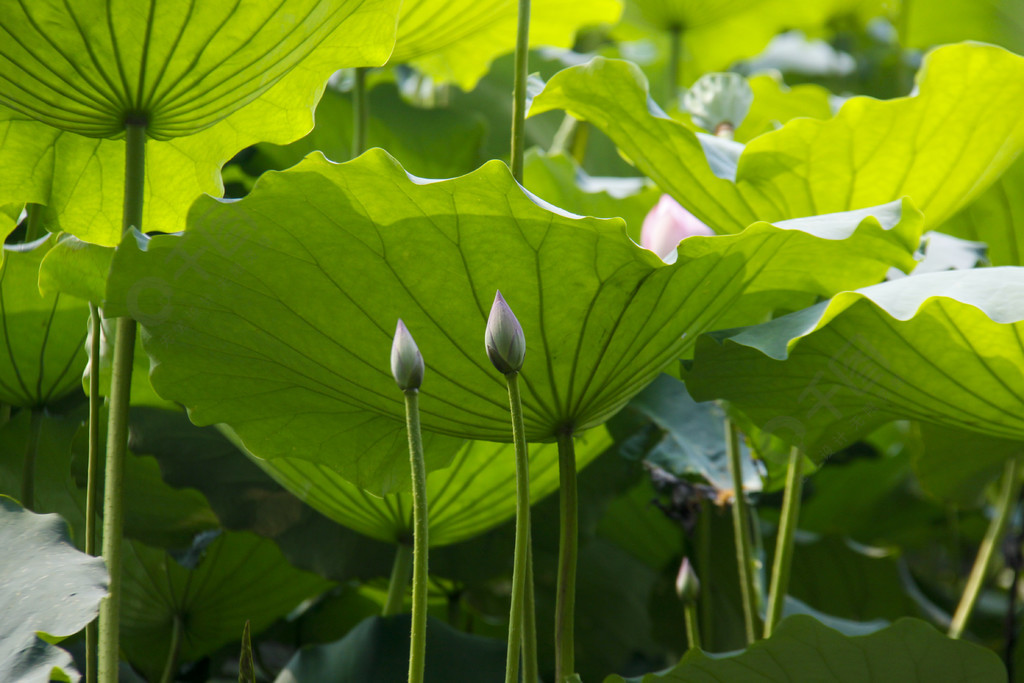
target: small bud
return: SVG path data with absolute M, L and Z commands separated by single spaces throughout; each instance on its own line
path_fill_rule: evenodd
M 400 318 L 397 324 L 391 352 L 391 370 L 397 384 L 401 390 L 418 389 L 422 382 L 424 374 L 424 364 L 422 356 L 413 338 Z
M 688 558 L 684 558 L 677 576 L 676 583 L 676 592 L 680 599 L 685 603 L 692 603 L 696 601 L 699 596 L 700 588 L 700 582 L 690 563 Z
M 689 236 L 702 235 L 708 236 L 715 235 L 714 231 L 688 211 L 669 195 L 664 195 L 644 219 L 641 234 L 641 246 L 654 252 L 667 263 L 674 263 L 677 257 L 676 249 L 681 241 Z
M 739 126 L 748 113 L 754 97 L 751 87 L 743 76 L 733 73 L 713 73 L 701 77 L 683 97 L 683 106 L 690 114 L 695 124 L 718 135 L 728 130 L 728 137 L 732 137 L 730 132 Z
M 525 339 L 523 331 L 516 317 L 498 290 L 495 297 L 489 316 L 485 334 L 485 345 L 489 359 L 500 372 L 507 374 L 521 370 L 525 355 Z

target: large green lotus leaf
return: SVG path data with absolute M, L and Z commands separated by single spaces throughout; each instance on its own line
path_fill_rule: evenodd
M 1018 407 L 1024 391 L 1024 360 L 1019 336 L 1024 332 L 1024 268 L 1003 267 L 925 274 L 839 294 L 831 300 L 760 325 L 705 336 L 698 342 L 693 367 L 683 375 L 691 392 L 697 399 L 725 398 L 735 403 L 760 426 L 800 446 L 817 462 L 881 424 L 897 418 L 911 418 L 1018 441 L 1024 439 L 1024 424 Z
M 273 4 L 254 0 L 243 0 L 232 4 L 196 3 L 185 0 L 154 0 L 144 5 L 123 0 L 101 4 L 85 0 L 39 0 L 10 6 L 0 19 L 0 33 L 6 48 L 0 56 L 0 104 L 60 130 L 93 137 L 121 138 L 126 122 L 145 122 L 148 136 L 159 139 L 187 136 L 214 125 L 273 87 L 306 58 L 323 47 L 338 66 L 386 58 L 394 26 L 384 20 L 397 5 L 363 0 L 287 0 Z M 327 60 L 320 54 L 321 69 Z
M 234 202 L 197 201 L 184 236 L 155 236 L 142 251 L 129 239 L 115 257 L 106 305 L 108 315 L 132 314 L 143 325 L 155 389 L 165 398 L 187 405 L 196 424 L 230 424 L 250 451 L 261 458 L 296 457 L 327 464 L 362 487 L 402 491 L 409 476 L 404 450 L 404 405 L 386 364 L 396 319 L 403 318 L 423 353 L 428 368 L 420 406 L 424 428 L 465 438 L 510 440 L 506 385 L 483 354 L 482 339 L 493 292 L 501 289 L 524 327 L 529 350 L 523 372 L 524 420 L 529 441 L 549 441 L 566 428 L 579 432 L 603 422 L 721 317 L 743 311 L 757 319 L 783 301 L 837 291 L 850 282 L 875 282 L 891 263 L 908 269 L 921 226 L 920 213 L 899 203 L 845 216 L 819 217 L 778 227 L 759 222 L 740 235 L 686 239 L 671 267 L 624 236 L 622 221 L 579 218 L 548 209 L 523 192 L 499 161 L 458 179 L 433 182 L 411 178 L 384 151 L 372 150 L 355 161 L 337 166 L 316 155 L 288 172 L 267 174 L 245 200 Z M 428 468 L 444 465 L 453 453 L 438 445 Z M 844 266 L 821 269 L 842 253 Z M 746 291 L 758 305 L 740 303 Z
M 979 195 L 1015 159 L 1024 144 L 1024 121 L 1017 115 L 1024 104 L 1024 59 L 994 46 L 963 44 L 939 48 L 928 56 L 918 76 L 919 95 L 885 102 L 863 97 L 848 100 L 836 117 L 826 120 L 799 118 L 750 142 L 739 157 L 735 178 L 718 176 L 709 165 L 701 143 L 709 143 L 663 113 L 648 99 L 646 82 L 638 67 L 627 62 L 599 58 L 556 74 L 533 100 L 531 115 L 559 108 L 590 122 L 610 136 L 637 167 L 717 232 L 736 232 L 755 220 L 774 220 L 854 209 L 880 204 L 909 195 L 934 227 Z
M 81 424 L 80 416 L 58 416 L 45 414 L 40 417 L 35 470 L 33 510 L 42 513 L 58 513 L 70 527 L 72 536 L 80 547 L 84 547 L 85 495 L 77 487 L 71 475 L 71 444 Z M 31 427 L 31 411 L 20 411 L 0 427 L 0 495 L 8 495 L 20 499 L 26 451 Z
M 231 530 L 250 531 L 274 541 L 291 564 L 337 581 L 366 580 L 388 575 L 392 567 L 395 549 L 393 545 L 379 542 L 334 523 L 310 508 L 284 489 L 259 468 L 215 427 L 200 428 L 191 424 L 183 411 L 133 407 L 130 416 L 130 445 L 133 451 L 152 455 L 158 460 L 163 479 L 174 488 L 197 488 L 206 498 L 223 526 Z
M 495 58 L 514 51 L 517 31 L 518 3 L 513 0 L 408 0 L 402 4 L 395 49 L 388 63 L 395 64 L 409 63 L 438 82 L 453 82 L 465 90 L 472 90 Z M 530 46 L 572 47 L 577 31 L 582 28 L 617 22 L 622 11 L 622 0 L 548 0 L 532 4 L 529 31 Z
M 125 461 L 123 493 L 126 516 L 124 532 L 127 537 L 166 547 L 187 546 L 195 534 L 217 526 L 218 522 L 202 494 L 193 489 L 175 489 L 163 482 L 156 459 L 132 454 Z M 42 512 L 56 512 L 66 520 L 78 545 L 84 548 L 87 471 L 88 426 L 84 423 L 84 410 L 64 416 L 42 415 L 35 463 L 34 510 Z M 24 459 L 30 428 L 30 411 L 21 411 L 0 428 L 0 494 L 20 495 Z
M 0 496 L 0 599 L 0 679 L 7 681 L 46 682 L 59 671 L 64 677 L 57 680 L 79 680 L 71 655 L 38 637 L 37 632 L 60 637 L 69 636 L 81 630 L 96 617 L 101 599 L 107 595 L 108 575 L 102 559 L 89 556 L 75 549 L 70 541 L 66 523 L 56 514 L 39 515 L 23 509 L 11 499 Z
M 902 0 L 894 6 L 900 14 L 901 43 L 907 47 L 926 48 L 936 45 L 966 40 L 971 40 L 997 44 L 1018 53 L 1024 51 L 1024 5 L 1014 0 L 945 0 L 941 3 L 917 2 L 910 0 Z
M 369 117 L 366 132 L 367 147 L 381 147 L 400 160 L 411 173 L 424 177 L 435 178 L 454 177 L 468 172 L 479 166 L 483 158 L 482 147 L 487 131 L 487 122 L 478 112 L 447 107 L 426 108 L 409 104 L 402 96 L 394 83 L 380 83 L 368 92 Z M 285 147 L 266 143 L 258 145 L 254 157 L 245 162 L 245 169 L 255 176 L 268 169 L 281 170 L 300 162 L 309 152 L 320 151 L 329 159 L 343 161 L 352 158 L 353 126 L 353 104 L 351 96 L 328 87 L 317 106 L 315 127 L 307 136 Z
M 828 681 L 838 683 L 992 683 L 1006 680 L 1006 671 L 996 653 L 962 640 L 948 639 L 926 623 L 915 619 L 902 619 L 885 629 L 863 636 L 847 637 L 807 616 L 797 615 L 785 619 L 769 639 L 757 642 L 739 655 L 714 659 L 698 650 L 691 651 L 668 673 L 646 675 L 636 683 L 676 682 L 683 683 L 802 683 L 812 681 Z M 612 675 L 604 683 L 623 683 L 626 679 Z
M 996 182 L 973 202 L 938 228 L 944 232 L 966 239 L 983 241 L 988 245 L 987 256 L 992 265 L 999 266 L 1007 265 L 1018 266 L 1024 265 L 1024 189 L 1024 158 L 1018 158 Z
M 303 136 L 312 126 L 312 110 L 329 75 L 339 67 L 378 64 L 387 60 L 395 35 L 396 0 L 291 0 L 273 5 L 254 0 L 229 5 L 168 0 L 143 4 L 126 2 L 101 4 L 78 0 L 71 6 L 53 1 L 24 3 L 0 16 L 0 34 L 8 48 L 0 59 L 0 140 L 0 204 L 34 202 L 47 206 L 47 220 L 87 241 L 111 246 L 120 240 L 124 169 L 124 140 L 108 139 L 122 135 L 126 116 L 146 115 L 148 134 L 144 225 L 151 230 L 174 231 L 181 229 L 187 208 L 200 193 L 223 194 L 219 168 L 239 151 L 261 140 L 284 144 Z M 151 20 L 160 22 L 160 31 L 147 30 Z
M 121 645 L 129 660 L 155 680 L 166 659 L 176 616 L 182 623 L 180 661 L 192 661 L 240 638 L 245 621 L 250 620 L 252 632 L 256 635 L 277 619 L 287 614 L 303 601 L 325 591 L 331 584 L 319 576 L 291 567 L 273 541 L 245 532 L 215 532 L 215 537 L 201 536 L 179 563 L 166 552 L 135 541 L 124 544 L 124 556 L 121 615 Z
M 904 591 L 897 559 L 893 551 L 860 546 L 840 537 L 812 538 L 799 539 L 794 545 L 788 594 L 822 612 L 840 618 L 860 622 L 891 621 L 908 616 L 920 616 L 914 602 Z
M 38 408 L 59 399 L 78 387 L 86 362 L 85 341 L 88 327 L 89 309 L 86 301 L 58 293 L 41 295 L 38 288 L 38 274 L 41 260 L 51 250 L 56 238 L 48 237 L 28 245 L 4 246 L 5 258 L 0 267 L 0 318 L 3 324 L 0 340 L 0 401 L 16 406 Z
M 399 683 L 408 679 L 410 618 L 408 614 L 385 618 L 375 616 L 364 620 L 339 641 L 299 651 L 276 678 L 274 683 L 305 683 L 309 681 L 332 681 L 336 683 Z M 430 619 L 426 631 L 427 653 L 423 680 L 427 683 L 483 683 L 502 680 L 505 668 L 505 645 L 503 641 L 464 633 L 439 620 Z
M 513 444 L 468 440 L 459 450 L 448 467 L 429 473 L 427 479 L 427 497 L 429 512 L 429 541 L 431 546 L 443 546 L 468 539 L 514 517 L 516 504 L 515 457 Z M 354 530 L 386 542 L 409 542 L 412 537 L 412 493 L 392 493 L 382 498 L 370 495 L 325 465 L 300 458 L 279 458 L 269 461 L 254 459 L 267 473 L 306 503 L 328 517 Z M 534 503 L 559 489 L 557 444 L 552 443 L 530 444 L 530 498 Z M 577 467 L 583 468 L 612 443 L 607 431 L 601 428 L 589 431 L 579 439 L 576 447 Z
M 1024 444 L 1019 440 L 1011 440 L 989 437 L 971 431 L 931 424 L 921 424 L 920 432 L 923 443 L 923 450 L 915 455 L 914 471 L 922 489 L 927 493 L 945 502 L 964 507 L 972 507 L 984 504 L 984 494 L 987 487 L 1004 471 L 1008 458 L 1024 456 Z

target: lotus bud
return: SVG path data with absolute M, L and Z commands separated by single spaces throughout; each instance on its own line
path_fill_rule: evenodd
M 516 317 L 498 290 L 495 297 L 489 316 L 485 334 L 485 344 L 488 357 L 496 368 L 505 375 L 521 370 L 525 355 L 525 339 L 523 331 Z
M 683 97 L 683 108 L 689 112 L 694 123 L 708 131 L 731 138 L 733 130 L 739 126 L 748 113 L 754 97 L 752 89 L 746 79 L 742 75 L 731 73 L 715 73 L 702 76 Z
M 424 362 L 421 354 L 413 338 L 400 318 L 396 327 L 391 353 L 391 368 L 393 376 L 397 384 L 402 391 L 420 389 L 424 374 Z
M 674 263 L 676 259 L 676 248 L 683 239 L 696 235 L 710 236 L 715 234 L 710 228 L 668 195 L 663 195 L 657 204 L 646 216 L 643 223 L 641 235 L 641 246 L 654 252 L 667 263 Z
M 678 596 L 684 603 L 691 604 L 695 602 L 699 596 L 700 588 L 700 582 L 690 563 L 688 558 L 684 558 L 678 573 L 676 581 L 676 591 Z

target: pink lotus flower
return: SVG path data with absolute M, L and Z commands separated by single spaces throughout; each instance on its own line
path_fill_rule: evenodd
M 697 235 L 711 236 L 716 233 L 667 194 L 662 196 L 657 204 L 644 219 L 641 236 L 641 246 L 654 252 L 667 263 L 674 263 L 677 256 L 676 248 L 683 239 Z

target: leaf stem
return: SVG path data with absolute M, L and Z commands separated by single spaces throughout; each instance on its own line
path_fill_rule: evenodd
M 524 632 L 524 606 L 527 578 L 531 575 L 530 512 L 529 479 L 529 461 L 518 378 L 519 372 L 513 371 L 505 374 L 508 389 L 516 463 L 516 525 L 513 574 L 506 665 L 506 683 L 516 683 L 519 679 L 519 667 L 520 651 L 525 631 L 532 631 L 535 639 L 535 627 L 527 627 Z
M 576 570 L 578 551 L 578 515 L 576 461 L 572 430 L 566 429 L 559 433 L 557 441 L 558 445 L 560 489 L 560 535 L 556 597 L 555 630 L 556 681 L 560 683 L 574 672 L 574 615 Z
M 101 471 L 100 434 L 100 421 L 102 402 L 99 386 L 100 378 L 99 368 L 102 327 L 98 307 L 90 302 L 90 325 L 91 331 L 89 360 L 89 424 L 88 469 L 86 503 L 85 553 L 93 556 L 97 554 L 96 522 Z M 94 619 L 86 628 L 86 683 L 95 683 L 97 679 L 97 651 L 98 639 L 97 623 Z
M 994 553 L 1005 533 L 1013 507 L 1019 464 L 1017 458 L 1007 461 L 1002 481 L 1002 485 L 995 512 L 981 544 L 976 558 L 960 601 L 953 616 L 948 632 L 950 638 L 960 638 L 964 630 L 979 596 Z
M 366 88 L 366 76 L 368 69 L 364 67 L 356 67 L 355 72 L 355 80 L 353 90 L 353 103 L 354 111 L 353 126 L 352 157 L 358 157 L 366 150 L 367 142 L 367 130 L 369 114 L 368 95 Z
M 751 547 L 749 511 L 743 488 L 738 429 L 732 420 L 727 418 L 725 422 L 726 448 L 734 487 L 733 522 L 737 559 L 743 604 L 745 631 L 748 644 L 753 643 L 757 637 L 757 594 L 755 584 L 753 556 Z
M 33 408 L 31 412 L 30 423 L 23 464 L 21 495 L 21 505 L 28 510 L 34 510 L 35 472 L 39 441 L 41 435 L 43 412 L 43 408 Z
M 698 616 L 698 610 L 697 601 L 691 601 L 684 604 L 684 616 L 689 647 L 691 649 L 700 649 L 702 646 Z
M 517 39 L 515 53 L 512 130 L 510 164 L 513 177 L 521 184 L 523 180 L 525 141 L 526 87 L 528 75 L 530 0 L 518 0 L 518 11 Z
M 786 593 L 788 589 L 794 544 L 794 535 L 798 520 L 803 486 L 803 454 L 799 448 L 794 447 L 790 451 L 784 497 L 773 565 L 769 600 L 764 627 L 764 638 L 769 638 L 781 617 Z
M 390 616 L 398 614 L 402 611 L 406 590 L 412 570 L 413 552 L 413 547 L 407 543 L 399 542 L 396 548 L 396 552 L 389 583 L 387 597 L 382 612 L 382 616 Z
M 669 54 L 667 68 L 667 74 L 668 90 L 667 94 L 668 100 L 667 104 L 670 108 L 673 106 L 678 106 L 679 86 L 679 82 L 681 70 L 682 52 L 682 27 L 677 25 L 668 28 L 669 38 Z
M 428 512 L 426 492 L 426 473 L 421 436 L 417 389 L 406 389 L 404 393 L 406 410 L 412 480 L 413 516 L 414 537 L 413 558 L 412 624 L 409 667 L 409 683 L 424 683 L 427 617 L 428 577 Z
M 175 614 L 173 620 L 171 640 L 165 665 L 160 681 L 163 683 L 173 683 L 174 675 L 177 671 L 177 667 L 180 651 L 183 628 L 183 620 L 180 614 Z
M 101 683 L 117 683 L 119 659 L 119 613 L 122 569 L 121 554 L 123 523 L 122 489 L 124 460 L 127 451 L 128 419 L 131 380 L 137 326 L 135 320 L 126 317 L 116 319 L 109 411 L 104 493 L 103 538 L 103 556 L 109 571 L 109 595 L 101 602 L 99 618 L 98 675 Z M 146 128 L 144 123 L 126 123 L 126 153 L 122 237 L 133 227 L 141 230 L 144 198 Z

